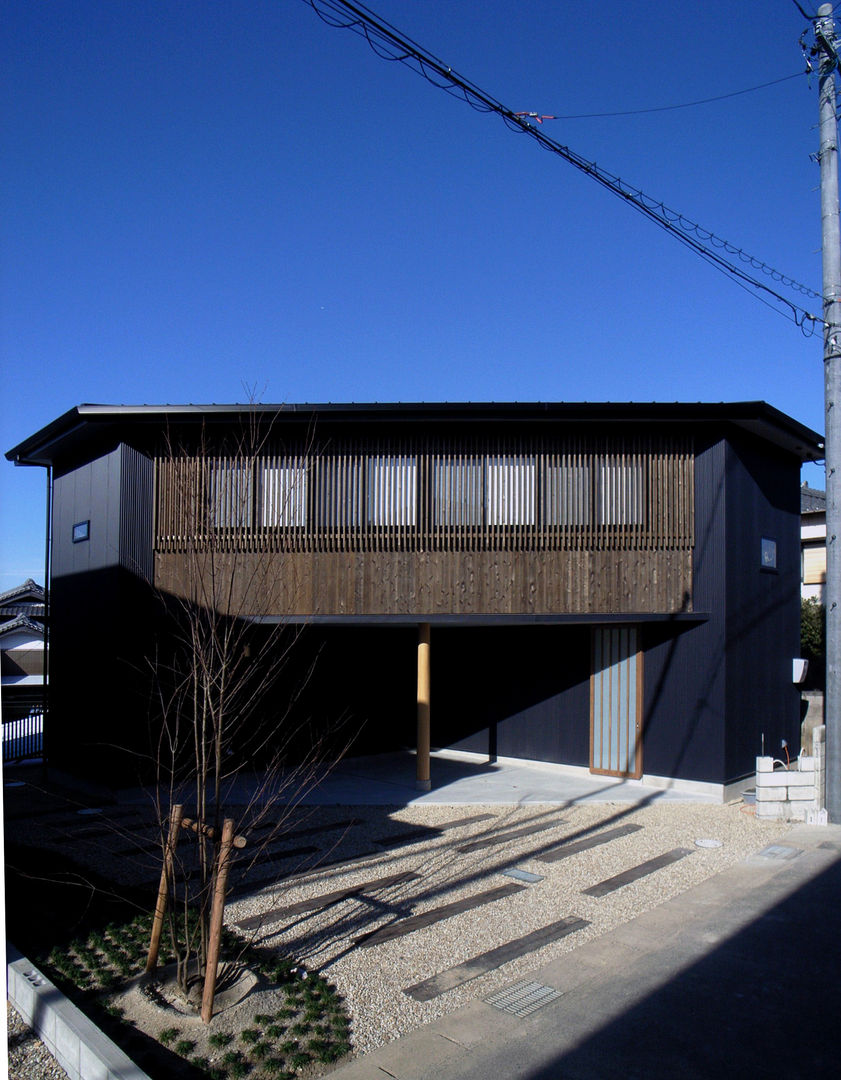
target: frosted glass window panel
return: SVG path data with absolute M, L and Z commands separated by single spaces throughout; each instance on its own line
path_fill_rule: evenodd
M 417 464 L 414 457 L 404 456 L 373 456 L 368 463 L 368 523 L 375 526 L 415 526 L 417 518 Z
M 569 526 L 588 526 L 591 522 L 591 482 L 592 470 L 588 464 L 550 464 L 545 467 L 543 489 L 543 512 L 545 524 Z
M 210 523 L 213 528 L 246 528 L 251 525 L 252 507 L 252 473 L 250 465 L 244 462 L 225 460 L 211 461 L 208 478 L 208 497 L 210 517 Z
M 645 503 L 644 474 L 642 464 L 634 462 L 622 462 L 613 460 L 602 462 L 599 467 L 599 519 L 602 524 L 619 526 L 640 525 L 645 522 Z
M 261 479 L 262 495 L 261 505 L 263 526 L 274 527 L 304 527 L 307 519 L 307 471 L 305 465 L 297 464 L 282 464 L 263 467 Z
M 325 458 L 319 463 L 318 482 L 318 519 L 321 524 L 329 528 L 337 528 L 361 525 L 363 502 L 361 462 L 357 457 L 343 457 Z
M 437 526 L 482 526 L 484 467 L 478 459 L 471 457 L 435 461 L 433 471 L 433 517 Z
M 534 458 L 514 456 L 490 457 L 487 463 L 486 499 L 486 519 L 488 525 L 533 525 L 536 519 L 535 476 L 536 468 Z

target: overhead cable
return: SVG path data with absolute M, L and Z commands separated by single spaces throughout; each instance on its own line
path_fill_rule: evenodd
M 793 74 L 737 91 L 684 103 L 671 105 L 629 110 L 571 114 L 559 114 L 543 118 L 562 120 L 605 118 L 631 116 L 678 110 L 717 102 L 753 92 L 791 80 L 802 77 L 811 73 L 805 69 Z
M 782 312 L 808 335 L 823 321 L 804 307 L 790 300 L 725 257 L 729 255 L 751 269 L 763 273 L 775 283 L 805 296 L 822 299 L 821 294 L 789 277 L 698 224 L 551 138 L 531 122 L 528 113 L 518 113 L 508 108 L 361 4 L 340 0 L 304 0 L 324 22 L 333 27 L 347 29 L 364 38 L 375 53 L 383 59 L 404 64 L 423 76 L 431 84 L 464 101 L 477 111 L 497 114 L 511 130 L 528 135 L 542 147 L 557 155 L 596 181 L 720 270 L 736 279 L 743 287 L 765 294 L 783 307 Z

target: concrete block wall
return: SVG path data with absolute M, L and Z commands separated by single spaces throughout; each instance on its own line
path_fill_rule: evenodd
M 813 753 L 809 755 L 802 754 L 792 762 L 790 768 L 774 768 L 774 759 L 768 756 L 758 757 L 756 761 L 756 814 L 758 818 L 818 822 L 825 803 L 825 726 L 821 725 L 813 729 Z
M 7 986 L 8 1000 L 37 1035 L 72 1080 L 149 1080 L 147 1075 L 25 957 L 7 942 Z

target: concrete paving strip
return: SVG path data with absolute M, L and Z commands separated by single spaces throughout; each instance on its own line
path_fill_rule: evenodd
M 430 978 L 405 989 L 404 993 L 418 1001 L 429 1001 L 447 991 L 474 979 L 511 961 L 545 946 L 589 925 L 589 921 L 574 917 L 567 917 L 556 921 L 546 926 L 470 959 Z
M 513 884 L 500 886 L 486 891 L 400 921 L 370 932 L 354 939 L 354 945 L 366 948 L 403 936 L 465 911 L 472 910 L 526 889 L 526 886 Z
M 592 836 L 560 846 L 537 856 L 537 861 L 546 862 L 555 862 L 570 856 L 608 842 L 619 837 L 641 830 L 642 826 L 631 824 L 626 824 L 611 828 Z
M 582 891 L 584 895 L 599 897 L 604 896 L 620 888 L 679 860 L 692 853 L 691 849 L 681 848 L 676 848 L 620 873 Z
M 374 843 L 380 846 L 388 848 L 439 837 L 443 833 L 449 830 L 490 819 L 495 817 L 495 815 L 484 813 L 452 820 L 432 827 L 416 828 L 374 839 Z
M 248 930 L 267 925 L 272 925 L 284 917 L 319 910 L 366 892 L 381 890 L 406 881 L 419 879 L 421 875 L 415 872 L 407 871 L 360 883 L 354 886 L 324 894 L 290 905 L 273 908 L 261 914 L 246 918 L 234 924 L 244 930 Z
M 556 819 L 550 822 L 543 822 L 485 837 L 457 848 L 458 853 L 468 853 L 488 847 L 503 844 L 520 837 L 546 831 L 564 824 L 563 819 Z
M 321 834 L 349 828 L 360 823 L 356 817 L 344 820 L 297 829 L 294 828 L 287 832 L 282 823 L 274 822 L 265 822 L 253 827 L 247 827 L 242 830 L 245 834 L 264 832 L 274 828 L 278 830 L 277 838 L 278 842 L 308 836 Z
M 418 828 L 378 838 L 374 838 L 373 842 L 383 848 L 391 848 L 409 845 L 418 842 L 440 838 L 442 832 L 437 828 Z

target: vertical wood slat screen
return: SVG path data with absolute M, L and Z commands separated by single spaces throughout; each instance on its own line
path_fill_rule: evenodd
M 374 440 L 247 456 L 161 456 L 156 462 L 156 551 L 183 552 L 192 544 L 214 545 L 224 550 L 258 551 L 599 550 L 689 549 L 694 541 L 693 453 L 687 440 L 665 437 L 612 440 L 581 437 L 564 439 Z

